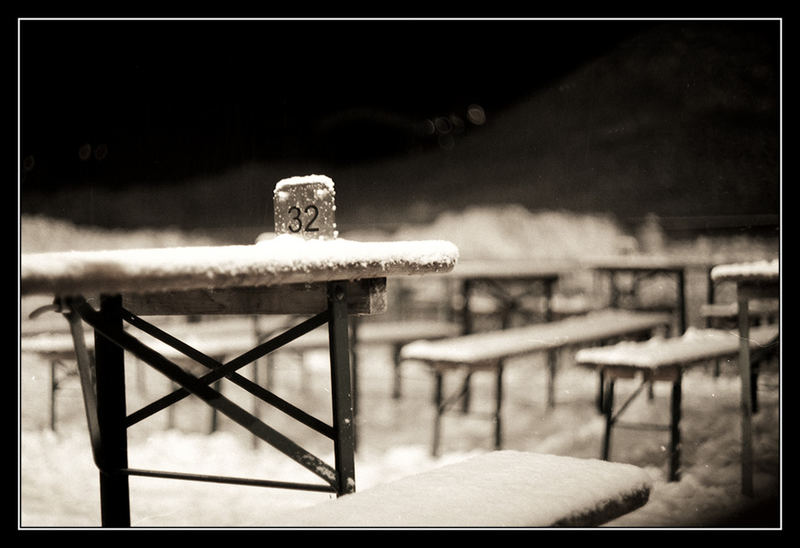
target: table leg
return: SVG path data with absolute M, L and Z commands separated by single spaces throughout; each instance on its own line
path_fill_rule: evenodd
M 49 403 L 50 411 L 50 428 L 54 433 L 56 430 L 56 392 L 58 388 L 58 382 L 56 375 L 57 360 L 53 359 L 50 362 L 50 399 Z
M 739 363 L 741 386 L 741 455 L 742 493 L 747 496 L 753 497 L 753 457 L 751 421 L 752 417 L 751 379 L 751 369 L 749 339 L 749 305 L 747 296 L 743 295 L 739 292 L 737 296 L 738 306 L 738 318 L 740 342 Z
M 472 333 L 474 329 L 473 320 L 470 308 L 470 297 L 472 286 L 470 280 L 464 280 L 462 288 L 462 295 L 463 299 L 462 310 L 462 334 L 468 334 Z M 470 392 L 471 376 L 469 373 L 465 376 L 464 383 L 464 396 L 462 402 L 462 413 L 468 413 L 470 405 Z
M 677 377 L 673 383 L 671 395 L 671 412 L 670 435 L 670 452 L 669 481 L 678 481 L 680 478 L 680 423 L 681 417 L 682 385 L 682 371 L 677 371 Z
M 546 403 L 547 409 L 551 409 L 555 408 L 555 381 L 557 370 L 559 353 L 558 350 L 552 349 L 547 352 L 547 373 L 546 388 L 547 386 Z
M 494 417 L 495 429 L 495 450 L 500 450 L 502 446 L 502 419 L 503 383 L 503 374 L 504 364 L 502 360 L 497 364 L 496 379 L 496 405 Z
M 613 412 L 614 388 L 614 379 L 612 378 L 606 380 L 603 386 L 603 401 L 602 406 L 605 416 L 605 427 L 604 431 L 601 456 L 602 460 L 609 460 L 610 452 L 611 431 L 614 423 Z
M 676 301 L 679 326 L 679 335 L 682 335 L 687 330 L 686 310 L 685 289 L 685 271 L 682 269 L 677 272 L 677 303 Z
M 545 302 L 545 311 L 544 318 L 545 322 L 551 322 L 553 318 L 553 297 L 555 280 L 548 280 L 543 282 L 544 286 Z
M 435 411 L 434 419 L 432 445 L 431 448 L 431 454 L 433 457 L 437 457 L 439 453 L 440 438 L 441 422 L 444 411 L 443 396 L 443 375 L 441 371 L 437 370 L 434 373 L 435 380 L 434 385 L 434 395 L 433 399 Z
M 125 391 L 124 350 L 95 330 L 96 396 L 98 427 L 102 450 L 97 456 L 100 470 L 101 518 L 103 527 L 130 527 L 129 483 L 127 474 L 119 472 L 127 467 L 126 401 Z M 122 331 L 121 297 L 101 297 L 100 314 L 114 330 Z
M 354 462 L 355 442 L 355 433 L 353 399 L 353 388 L 350 359 L 348 311 L 347 307 L 345 282 L 329 282 L 328 287 L 329 331 L 331 371 L 331 383 L 333 406 L 333 425 L 335 432 L 334 447 L 337 482 L 337 496 L 355 492 L 355 466 Z

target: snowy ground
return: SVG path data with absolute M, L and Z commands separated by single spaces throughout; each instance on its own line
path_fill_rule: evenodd
M 739 494 L 739 384 L 731 365 L 717 378 L 701 367 L 684 378 L 682 473 L 680 482 L 666 483 L 666 432 L 617 431 L 612 441 L 612 458 L 644 467 L 656 484 L 646 507 L 608 524 L 617 527 L 712 527 L 737 525 L 723 520 L 744 509 L 746 519 L 755 518 L 746 507 L 751 501 Z M 482 414 L 491 410 L 491 378 L 476 377 L 473 414 L 449 414 L 444 423 L 443 456 L 435 460 L 429 454 L 433 411 L 430 401 L 432 383 L 426 371 L 412 363 L 404 368 L 404 395 L 397 401 L 390 397 L 390 350 L 379 347 L 366 351 L 362 360 L 356 484 L 359 490 L 491 449 L 492 424 Z M 22 400 L 20 524 L 24 527 L 92 527 L 100 523 L 97 474 L 92 463 L 77 379 L 70 379 L 59 394 L 57 433 L 47 429 L 47 363 L 28 359 L 23 365 Z M 186 400 L 176 410 L 173 428 L 168 428 L 166 411 L 130 430 L 130 463 L 132 467 L 275 479 L 315 480 L 308 473 L 264 444 L 257 445 L 224 417 L 219 420 L 219 431 L 208 436 L 210 413 L 201 402 Z M 558 379 L 558 406 L 552 411 L 544 410 L 544 371 L 540 358 L 516 361 L 506 376 L 507 395 L 504 408 L 506 449 L 598 458 L 603 422 L 593 405 L 597 379 L 566 360 Z M 132 522 L 138 527 L 268 527 L 270 514 L 289 508 L 297 508 L 325 500 L 330 495 L 131 477 Z M 762 374 L 759 393 L 761 409 L 755 418 L 756 491 L 760 500 L 777 495 L 780 480 L 779 409 L 776 366 Z M 329 389 L 325 354 L 310 354 L 302 365 L 290 355 L 277 364 L 273 377 L 276 391 L 326 419 Z M 129 410 L 168 390 L 166 382 L 139 363 L 129 367 Z M 644 421 L 665 423 L 668 419 L 668 386 L 658 384 L 652 402 L 643 397 L 625 413 Z M 332 463 L 329 444 L 274 416 L 281 429 Z M 225 394 L 249 407 L 249 398 L 227 385 Z M 766 526 L 777 524 L 740 521 L 738 525 Z
M 682 464 L 681 481 L 666 482 L 668 437 L 665 432 L 616 431 L 612 440 L 612 459 L 642 466 L 655 480 L 649 502 L 643 507 L 607 525 L 614 528 L 780 527 L 778 503 L 782 481 L 780 391 L 777 363 L 764 370 L 759 381 L 760 410 L 754 418 L 756 500 L 740 495 L 739 424 L 739 383 L 733 364 L 724 365 L 721 377 L 713 377 L 710 368 L 699 367 L 686 374 L 683 385 Z M 482 413 L 492 410 L 492 379 L 485 375 L 474 377 L 473 413 L 447 415 L 443 427 L 442 457 L 432 458 L 429 454 L 433 420 L 432 381 L 428 372 L 414 363 L 403 367 L 404 396 L 396 400 L 391 397 L 391 356 L 388 348 L 374 347 L 361 356 L 356 483 L 358 490 L 491 450 L 492 425 Z M 23 356 L 20 366 L 19 495 L 19 525 L 24 528 L 61 527 L 96 527 L 100 523 L 97 473 L 92 461 L 78 382 L 73 376 L 59 390 L 57 432 L 49 430 L 48 365 L 44 360 Z M 267 446 L 254 441 L 223 417 L 215 433 L 209 434 L 210 412 L 203 404 L 190 398 L 178 404 L 171 424 L 167 411 L 129 429 L 129 463 L 132 467 L 286 480 L 313 481 L 309 473 Z M 547 412 L 545 405 L 543 356 L 517 360 L 510 364 L 505 378 L 504 423 L 505 449 L 595 458 L 599 456 L 603 422 L 594 405 L 598 381 L 593 374 L 574 365 L 565 354 L 557 381 L 557 408 Z M 328 499 L 326 494 L 134 477 L 130 479 L 132 524 L 136 527 L 270 527 L 270 516 L 290 508 L 302 508 Z M 329 381 L 325 354 L 312 353 L 301 363 L 291 355 L 279 360 L 273 373 L 274 391 L 325 421 L 329 416 Z M 133 361 L 128 368 L 129 412 L 170 389 L 160 375 Z M 263 408 L 260 414 L 276 428 L 332 463 L 330 442 L 286 421 L 277 413 Z M 654 400 L 640 398 L 625 413 L 638 421 L 667 423 L 669 385 L 656 384 Z M 224 386 L 225 395 L 250 408 L 252 400 L 232 385 Z M 620 396 L 634 385 L 618 384 Z

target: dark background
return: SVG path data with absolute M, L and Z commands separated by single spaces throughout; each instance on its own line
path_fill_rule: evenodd
M 650 213 L 689 228 L 777 229 L 780 193 L 780 21 L 676 21 L 490 21 L 311 21 L 23 20 L 20 25 L 20 210 L 108 227 L 175 226 L 186 228 L 271 227 L 272 188 L 281 177 L 324 172 L 336 181 L 339 224 L 344 227 L 389 226 L 406 221 L 429 222 L 437 213 L 483 203 L 520 203 L 529 208 L 609 213 L 632 223 Z

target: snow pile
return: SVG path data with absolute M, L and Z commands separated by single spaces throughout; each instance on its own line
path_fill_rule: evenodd
M 289 235 L 282 235 L 270 240 L 264 240 L 254 245 L 58 252 L 22 255 L 21 264 L 22 294 L 75 294 L 100 292 L 151 291 L 273 285 L 444 272 L 452 270 L 458 257 L 458 250 L 452 243 L 444 241 L 382 242 L 358 242 L 347 240 L 306 240 Z
M 34 253 L 69 250 L 87 250 L 137 248 L 154 248 L 196 246 L 209 246 L 215 244 L 211 238 L 174 229 L 139 229 L 135 230 L 113 229 L 103 229 L 95 227 L 78 226 L 68 221 L 33 215 L 22 215 L 20 222 L 20 246 L 23 253 Z
M 393 236 L 397 239 L 446 239 L 456 244 L 460 251 L 462 259 L 518 259 L 523 258 L 578 259 L 588 255 L 615 255 L 632 251 L 636 246 L 635 240 L 624 232 L 612 218 L 606 216 L 549 211 L 534 213 L 519 205 L 501 206 L 476 206 L 467 208 L 462 212 L 448 212 L 441 215 L 429 226 L 410 226 L 399 229 Z

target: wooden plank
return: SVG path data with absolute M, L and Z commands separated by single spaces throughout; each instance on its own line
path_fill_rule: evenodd
M 241 314 L 316 314 L 326 309 L 326 283 L 306 284 L 291 284 L 280 286 L 250 287 L 204 290 L 194 290 L 140 294 L 131 293 L 123 295 L 123 307 L 138 315 L 156 315 Z M 367 315 L 383 313 L 386 309 L 386 278 L 372 278 L 347 282 L 348 313 L 352 315 Z
M 696 330 L 679 337 L 657 339 L 641 342 L 628 341 L 608 346 L 583 349 L 577 352 L 575 359 L 577 364 L 593 367 L 616 366 L 622 368 L 626 367 L 646 371 L 650 370 L 655 371 L 673 366 L 687 366 L 708 360 L 734 356 L 739 352 L 741 340 L 747 340 L 753 348 L 763 347 L 773 342 L 779 331 L 778 326 L 762 326 L 751 328 L 749 337 L 743 339 L 734 331 L 711 329 Z
M 668 323 L 670 318 L 666 315 L 618 310 L 605 310 L 552 322 L 494 331 L 476 333 L 432 341 L 416 341 L 402 348 L 401 359 L 444 363 L 448 362 L 464 364 L 482 362 L 524 355 L 552 349 L 579 345 L 624 336 L 649 332 Z
M 360 242 L 342 239 L 309 240 L 285 234 L 250 245 L 206 246 L 167 248 L 56 252 L 24 254 L 20 257 L 20 295 L 46 294 L 64 297 L 95 294 L 155 293 L 164 291 L 213 290 L 242 287 L 261 287 L 281 285 L 444 273 L 452 270 L 458 257 L 458 249 L 453 243 L 438 240 L 424 241 Z

